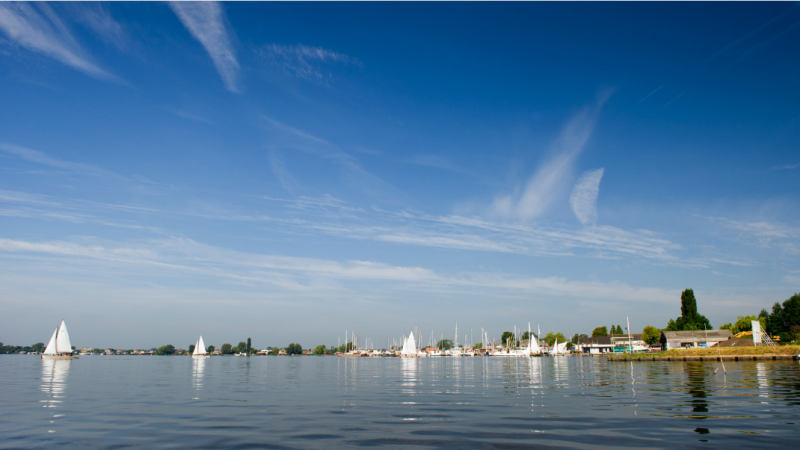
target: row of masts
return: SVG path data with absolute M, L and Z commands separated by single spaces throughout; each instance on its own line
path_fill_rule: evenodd
M 511 346 L 516 347 L 523 345 L 531 339 L 530 323 L 528 329 L 527 339 L 522 339 L 525 335 L 523 330 L 515 325 L 514 328 L 513 337 L 507 340 L 511 342 L 499 342 L 501 341 L 493 336 L 490 342 L 488 331 L 481 327 L 480 334 L 480 341 L 483 345 L 483 348 L 496 348 L 498 345 L 507 347 Z M 345 352 L 353 351 L 372 350 L 377 350 L 376 341 L 371 338 L 366 338 L 362 347 L 360 336 L 353 331 L 345 329 Z M 409 335 L 404 334 L 399 338 L 393 338 L 387 334 L 386 350 L 396 350 L 402 348 L 404 343 L 407 342 Z M 445 339 L 444 333 L 441 333 L 440 338 L 437 342 L 435 338 L 434 330 L 431 330 L 430 336 L 427 342 L 426 348 L 438 348 L 438 344 Z M 470 329 L 470 334 L 464 334 L 462 347 L 467 348 L 473 347 L 476 343 L 474 340 L 473 329 Z M 422 335 L 415 326 L 414 336 L 417 350 L 421 350 Z M 453 348 L 459 348 L 459 340 L 458 325 L 456 322 L 453 344 Z M 538 339 L 541 335 L 540 326 L 537 324 L 537 332 L 534 336 Z M 337 348 L 341 347 L 341 339 L 337 340 Z

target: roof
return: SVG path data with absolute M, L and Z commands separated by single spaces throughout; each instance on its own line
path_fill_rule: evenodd
M 661 336 L 663 340 L 680 340 L 683 342 L 706 342 L 706 340 L 712 341 L 729 340 L 732 336 L 730 330 L 695 330 L 691 331 L 664 331 Z
M 613 334 L 608 336 L 602 337 L 580 338 L 578 340 L 578 345 L 613 345 L 612 339 L 615 341 L 628 340 L 629 336 L 628 334 Z M 642 334 L 634 334 L 630 335 L 630 340 L 642 340 Z
M 751 336 L 751 338 L 734 338 L 729 340 L 721 341 L 718 345 L 721 347 L 751 347 L 755 345 L 753 340 Z

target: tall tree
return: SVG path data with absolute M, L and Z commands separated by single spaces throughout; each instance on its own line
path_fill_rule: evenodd
M 195 349 L 195 344 L 191 344 L 188 348 L 188 352 L 189 354 L 193 354 Z
M 247 340 L 246 348 L 247 354 L 250 354 L 251 352 L 252 347 L 251 344 L 251 338 L 248 337 Z
M 228 343 L 224 343 L 221 347 L 221 353 L 224 355 L 233 353 L 233 349 L 232 345 Z
M 713 329 L 708 319 L 704 316 L 698 313 L 697 303 L 692 289 L 685 289 L 681 295 L 681 316 L 674 320 L 670 320 L 665 331 L 681 331 Z

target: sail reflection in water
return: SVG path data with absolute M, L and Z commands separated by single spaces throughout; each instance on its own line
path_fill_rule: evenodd
M 401 358 L 401 376 L 403 388 L 401 392 L 413 394 L 416 392 L 415 388 L 418 381 L 418 364 L 419 362 L 417 358 Z
M 203 377 L 204 377 L 206 358 L 192 358 L 193 366 L 192 380 L 192 384 L 195 390 L 195 394 L 199 396 L 199 392 L 202 390 L 203 384 Z M 199 397 L 197 396 L 192 398 L 198 401 Z
M 42 363 L 42 380 L 40 388 L 45 394 L 45 399 L 40 401 L 44 408 L 57 408 L 64 402 L 68 373 L 71 362 L 70 360 L 61 360 L 45 359 L 41 361 Z M 50 422 L 52 424 L 56 418 L 63 417 L 64 414 L 60 414 L 56 411 L 52 411 Z M 48 433 L 53 433 L 56 431 L 49 428 Z

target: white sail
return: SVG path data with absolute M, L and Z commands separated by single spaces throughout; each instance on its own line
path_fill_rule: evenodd
M 552 352 L 553 352 L 553 355 L 558 355 L 558 342 L 556 337 L 554 344 Z
M 63 320 L 58 331 L 56 339 L 56 353 L 71 353 L 73 352 L 69 337 L 66 326 Z
M 205 345 L 202 337 L 201 335 L 196 346 L 194 352 L 195 355 L 204 355 L 207 353 Z
M 559 354 L 563 354 L 567 352 L 567 348 L 568 342 L 564 342 L 564 343 L 558 345 L 558 352 Z
M 405 356 L 406 355 L 417 355 L 416 345 L 413 333 L 413 331 L 406 340 L 403 347 L 401 354 Z
M 56 341 L 58 330 L 58 328 L 57 328 L 51 338 L 44 352 L 45 355 L 55 355 L 57 354 L 56 349 Z

